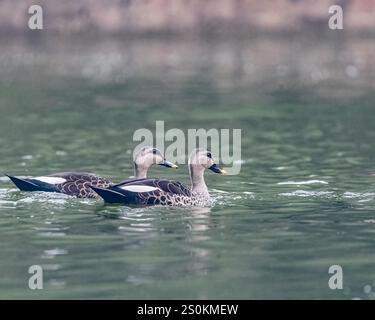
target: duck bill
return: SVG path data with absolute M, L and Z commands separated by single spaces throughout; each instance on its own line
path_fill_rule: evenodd
M 214 164 L 210 167 L 209 168 L 210 170 L 216 173 L 218 173 L 224 175 L 226 174 L 226 171 L 220 168 L 217 164 Z
M 158 165 L 165 166 L 165 167 L 177 169 L 178 167 L 178 166 L 169 161 L 164 159 L 164 160 L 159 163 L 158 164 Z

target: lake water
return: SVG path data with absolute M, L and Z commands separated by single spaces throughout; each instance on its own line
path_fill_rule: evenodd
M 4 175 L 0 177 L 0 298 L 43 299 L 86 298 L 123 299 L 258 299 L 263 298 L 370 299 L 375 297 L 375 75 L 374 62 L 375 41 L 365 38 L 263 37 L 245 39 L 143 38 L 18 38 L 0 41 L 0 172 L 16 175 L 38 175 L 73 170 L 94 172 L 115 181 L 127 179 L 133 174 L 130 151 L 138 144 L 132 141 L 133 132 L 140 128 L 155 129 L 155 120 L 164 120 L 166 128 L 238 128 L 242 129 L 242 167 L 239 176 L 220 176 L 207 171 L 205 180 L 216 203 L 212 208 L 131 208 L 115 205 L 105 205 L 99 200 L 81 200 L 58 194 L 19 192 Z M 186 164 L 176 171 L 153 167 L 149 176 L 169 178 L 189 183 Z M 28 286 L 30 265 L 42 265 L 44 272 L 44 290 L 30 290 Z M 339 264 L 343 270 L 344 290 L 330 290 L 328 267 Z

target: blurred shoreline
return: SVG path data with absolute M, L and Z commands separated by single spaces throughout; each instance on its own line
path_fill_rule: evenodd
M 288 102 L 292 99 L 304 103 L 319 103 L 333 99 L 346 103 L 365 97 L 373 96 L 375 81 L 375 68 L 373 64 L 375 57 L 375 42 L 365 37 L 340 36 L 336 37 L 308 37 L 301 35 L 284 37 L 260 36 L 243 38 L 213 37 L 207 38 L 183 36 L 142 38 L 121 36 L 96 37 L 91 35 L 50 36 L 41 34 L 33 37 L 12 37 L 0 42 L 0 87 L 18 86 L 37 87 L 42 83 L 58 87 L 68 79 L 76 79 L 95 86 L 117 85 L 121 86 L 138 81 L 147 87 L 156 85 L 170 92 L 177 90 L 176 83 L 195 83 L 197 89 L 208 85 L 220 93 L 236 92 L 239 102 L 242 94 L 247 99 L 246 92 L 251 91 L 254 99 L 276 100 L 280 103 Z M 121 106 L 123 101 L 106 96 L 104 104 L 111 106 Z
M 87 33 L 104 34 L 155 35 L 180 34 L 216 34 L 237 35 L 242 34 L 273 33 L 277 34 L 301 32 L 337 32 L 328 28 L 328 21 L 331 16 L 328 12 L 328 8 L 333 4 L 340 5 L 344 12 L 344 29 L 338 32 L 360 34 L 375 34 L 375 0 L 288 0 L 266 1 L 244 0 L 111 0 L 104 1 L 96 0 L 76 0 L 72 1 L 40 0 L 36 3 L 32 0 L 1 0 L 0 5 L 0 32 L 7 35 L 31 32 L 27 26 L 29 5 L 38 4 L 43 8 L 44 32 L 56 34 L 83 34 Z

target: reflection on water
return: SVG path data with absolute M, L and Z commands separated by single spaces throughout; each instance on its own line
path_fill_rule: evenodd
M 374 72 L 373 61 L 374 43 L 371 39 L 335 38 L 313 39 L 294 36 L 281 38 L 217 39 L 73 39 L 41 39 L 1 42 L 0 65 L 0 172 L 23 175 L 39 175 L 70 170 L 92 171 L 118 182 L 133 175 L 130 150 L 136 146 L 131 137 L 135 130 L 143 127 L 154 130 L 156 120 L 166 120 L 166 128 L 242 128 L 242 169 L 240 175 L 223 177 L 207 172 L 206 179 L 215 204 L 209 208 L 134 208 L 104 204 L 99 200 L 81 200 L 58 194 L 18 192 L 6 177 L 0 177 L 0 298 L 361 298 L 374 298 L 375 274 L 373 266 L 375 189 L 374 184 Z M 27 289 L 28 267 L 35 263 L 44 268 L 45 290 L 35 292 Z M 344 290 L 339 292 L 328 289 L 328 267 L 339 263 L 344 269 Z M 186 166 L 173 172 L 157 168 L 151 168 L 151 176 L 175 179 L 189 184 Z

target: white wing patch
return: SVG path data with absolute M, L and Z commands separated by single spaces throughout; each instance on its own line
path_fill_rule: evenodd
M 63 183 L 67 181 L 66 179 L 60 177 L 56 177 L 40 176 L 41 177 L 37 177 L 33 178 L 33 179 L 46 183 L 54 185 L 55 184 L 59 184 Z
M 131 186 L 124 185 L 126 186 L 121 186 L 120 188 L 127 191 L 134 192 L 149 192 L 159 190 L 161 189 L 154 187 L 150 186 L 138 185 L 129 185 Z

